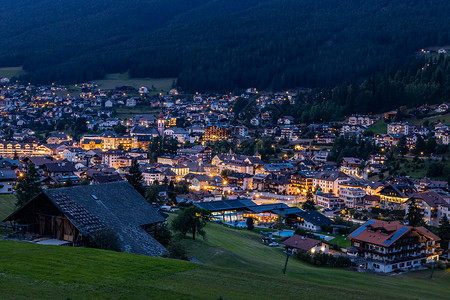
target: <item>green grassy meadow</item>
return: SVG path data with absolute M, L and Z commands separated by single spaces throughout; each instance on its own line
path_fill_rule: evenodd
M 115 73 L 113 74 L 107 74 L 104 79 L 94 80 L 98 84 L 100 89 L 113 89 L 117 86 L 125 85 L 132 86 L 136 88 L 141 88 L 139 87 L 145 86 L 151 88 L 153 85 L 157 91 L 168 91 L 171 89 L 173 81 L 177 78 L 130 78 L 127 73 L 121 74 Z
M 15 207 L 16 199 L 15 195 L 11 194 L 7 194 L 3 195 L 0 195 L 0 222 L 14 211 Z
M 0 77 L 8 77 L 8 78 L 20 76 L 26 74 L 26 73 L 21 66 L 19 67 L 8 67 L 0 68 Z
M 423 125 L 424 120 L 428 120 L 430 124 L 442 122 L 443 123 L 450 123 L 450 113 L 448 114 L 438 115 L 421 119 L 408 119 L 407 121 L 415 125 Z
M 260 243 L 260 234 L 243 229 L 228 228 L 218 224 L 210 223 L 205 229 L 207 233 L 206 239 L 199 238 L 194 241 L 186 236 L 182 241 L 190 257 L 194 256 L 204 263 L 198 264 L 172 259 L 158 258 L 86 248 L 79 248 L 56 246 L 43 246 L 24 242 L 0 241 L 0 291 L 3 299 L 90 299 L 94 298 L 109 299 L 217 299 L 221 297 L 225 299 L 370 299 L 445 299 L 448 295 L 448 285 L 450 281 L 450 271 L 435 271 L 433 279 L 429 279 L 430 271 L 423 271 L 393 276 L 383 276 L 338 269 L 312 266 L 300 261 L 295 256 L 289 259 L 286 275 L 281 274 L 286 257 L 281 248 L 272 248 Z
M 387 131 L 387 124 L 384 120 L 383 118 L 372 124 L 369 128 L 368 126 L 368 130 L 372 131 L 375 134 L 379 134 L 386 133 Z
M 195 241 L 185 238 L 183 242 L 187 249 L 189 256 L 193 256 L 206 264 L 228 269 L 232 272 L 236 270 L 243 270 L 255 274 L 263 274 L 274 277 L 274 282 L 283 281 L 287 279 L 298 280 L 307 292 L 300 294 L 308 297 L 333 298 L 382 298 L 386 297 L 393 298 L 432 298 L 433 293 L 437 298 L 445 295 L 445 283 L 450 283 L 450 271 L 439 271 L 433 280 L 429 280 L 430 271 L 423 271 L 395 276 L 383 276 L 325 267 L 316 267 L 305 263 L 294 257 L 289 258 L 286 276 L 282 272 L 286 258 L 281 248 L 274 248 L 261 244 L 259 232 L 251 232 L 245 229 L 232 229 L 216 224 L 209 224 L 206 229 L 207 235 L 206 241 L 200 238 Z
M 271 248 L 260 243 L 258 233 L 242 230 L 229 229 L 217 224 L 209 224 L 206 229 L 207 233 L 207 240 L 198 239 L 194 241 L 187 239 L 182 240 L 190 253 L 205 263 L 197 264 L 170 259 L 149 257 L 94 249 L 51 246 L 43 246 L 21 242 L 0 241 L 0 288 L 4 299 L 28 299 L 32 298 L 51 299 L 82 299 L 91 298 L 114 299 L 217 299 L 221 296 L 225 299 L 309 299 L 313 298 L 326 299 L 405 299 L 443 299 L 447 296 L 450 271 L 436 271 L 432 280 L 429 279 L 429 271 L 419 272 L 390 277 L 308 265 L 291 256 L 289 260 L 286 276 L 281 273 L 286 258 L 280 248 Z

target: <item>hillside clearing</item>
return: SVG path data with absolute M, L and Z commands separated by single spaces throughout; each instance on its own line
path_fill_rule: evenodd
M 26 74 L 26 73 L 21 66 L 19 67 L 8 67 L 0 68 L 0 77 L 8 77 L 6 78 L 17 77 Z
M 115 73 L 113 74 L 107 74 L 104 79 L 94 80 L 98 84 L 100 89 L 113 89 L 118 86 L 131 86 L 137 89 L 143 86 L 150 88 L 154 87 L 156 91 L 169 91 L 171 88 L 173 83 L 176 78 L 131 78 L 125 73 L 123 74 Z

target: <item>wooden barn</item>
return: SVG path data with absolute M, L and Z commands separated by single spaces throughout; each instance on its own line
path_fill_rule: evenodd
M 86 244 L 87 240 L 97 232 L 106 229 L 111 230 L 117 234 L 121 243 L 122 251 L 153 256 L 165 255 L 168 251 L 151 236 L 158 225 L 165 222 L 165 217 L 154 208 L 127 182 L 122 181 L 95 185 L 71 187 L 45 190 L 5 219 L 4 222 L 11 222 L 16 231 L 28 232 L 51 238 L 70 242 L 75 246 L 81 246 Z

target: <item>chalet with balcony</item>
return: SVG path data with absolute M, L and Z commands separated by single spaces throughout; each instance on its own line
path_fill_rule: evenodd
M 439 227 L 441 219 L 445 216 L 450 217 L 447 214 L 450 204 L 440 195 L 434 191 L 425 191 L 427 192 L 414 193 L 411 197 L 407 202 L 407 204 L 415 198 L 415 204 L 422 210 L 423 214 L 423 219 L 426 224 L 432 226 Z M 406 205 L 406 215 L 409 209 L 409 205 Z
M 419 267 L 428 262 L 439 259 L 438 250 L 440 238 L 424 227 L 413 227 L 404 225 L 397 221 L 391 222 L 371 219 L 347 236 L 351 239 L 351 246 L 347 252 L 351 259 L 358 264 L 361 269 L 387 273 L 398 269 L 405 270 L 410 270 Z
M 397 209 L 404 210 L 406 207 L 406 201 L 416 192 L 415 188 L 409 185 L 405 184 L 388 184 L 381 189 L 379 193 L 380 197 L 380 204 L 382 208 L 391 209 Z

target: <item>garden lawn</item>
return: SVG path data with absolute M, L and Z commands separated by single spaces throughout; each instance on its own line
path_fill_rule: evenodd
M 326 232 L 320 232 L 320 234 L 321 234 L 334 237 L 333 239 L 328 241 L 328 243 L 337 244 L 341 247 L 339 248 L 347 248 L 351 246 L 351 240 L 347 238 L 346 237 L 346 236 L 330 234 Z

